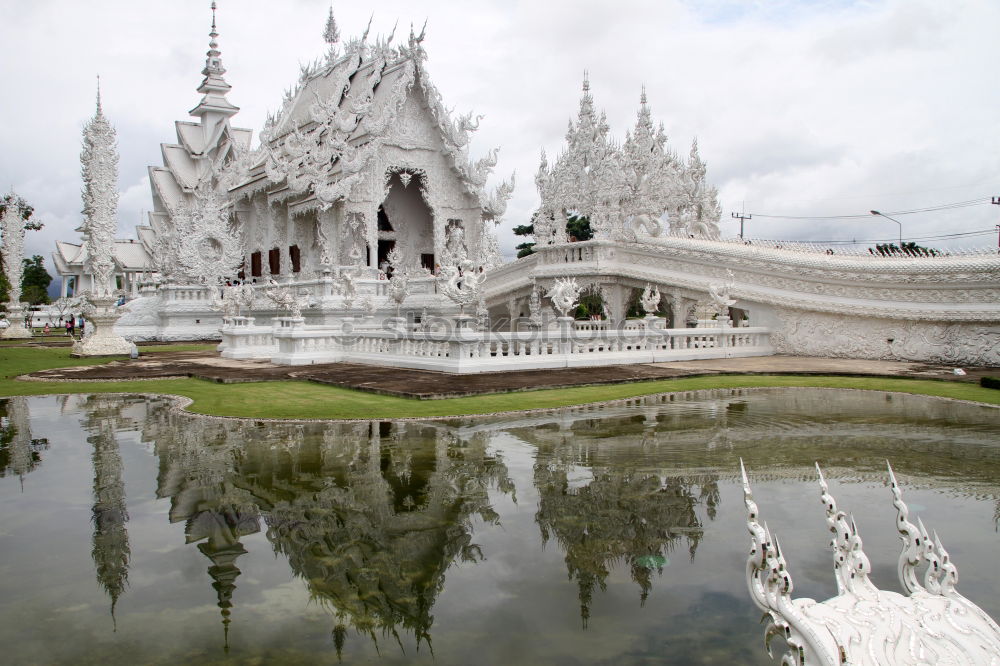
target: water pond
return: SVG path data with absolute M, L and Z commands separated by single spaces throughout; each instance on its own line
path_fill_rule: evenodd
M 884 468 L 890 458 L 912 511 L 940 534 L 961 574 L 958 589 L 992 615 L 1000 618 L 1000 409 L 916 396 L 816 389 L 716 390 L 639 399 L 624 404 L 438 422 L 274 423 L 202 418 L 180 412 L 166 399 L 137 396 L 59 396 L 0 399 L 0 635 L 5 664 L 255 663 L 600 664 L 768 664 L 759 612 L 749 601 L 743 574 L 748 542 L 737 461 L 746 460 L 762 515 L 781 540 L 798 595 L 824 599 L 836 593 L 813 462 L 820 461 L 840 506 L 855 513 L 878 586 L 895 590 L 898 541 Z

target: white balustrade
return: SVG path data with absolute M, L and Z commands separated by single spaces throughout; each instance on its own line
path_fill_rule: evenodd
M 770 355 L 769 329 L 760 327 L 681 329 L 648 329 L 644 326 L 619 330 L 579 330 L 570 326 L 563 329 L 514 332 L 474 332 L 463 328 L 446 331 L 359 329 L 345 323 L 325 326 L 305 326 L 301 319 L 278 317 L 273 328 L 257 327 L 236 317 L 223 331 L 226 347 L 222 355 L 232 358 L 266 358 L 277 364 L 290 365 L 342 362 L 425 369 L 454 373 L 477 373 L 513 370 L 648 363 L 669 361 Z

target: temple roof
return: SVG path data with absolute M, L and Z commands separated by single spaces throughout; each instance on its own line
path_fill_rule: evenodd
M 141 241 L 133 239 L 115 239 L 112 251 L 117 269 L 127 271 L 144 271 L 153 270 L 152 259 Z M 57 271 L 61 274 L 78 272 L 82 269 L 87 258 L 87 252 L 85 244 L 78 244 L 61 241 L 56 241 L 56 251 L 52 255 Z
M 411 31 L 407 42 L 395 46 L 392 36 L 369 43 L 366 34 L 347 43 L 343 56 L 337 52 L 329 22 L 324 35 L 331 47 L 327 58 L 302 68 L 297 87 L 286 95 L 281 111 L 269 118 L 261 135 L 261 152 L 233 192 L 246 195 L 265 186 L 264 176 L 274 187 L 269 188 L 270 196 L 279 199 L 297 198 L 291 205 L 297 210 L 324 207 L 346 198 L 366 175 L 366 168 L 385 145 L 398 145 L 405 150 L 424 149 L 441 155 L 466 192 L 483 209 L 484 217 L 498 218 L 502 214 L 514 184 L 504 183 L 490 196 L 482 190 L 496 162 L 496 150 L 473 164 L 467 159 L 470 134 L 477 129 L 479 119 L 469 114 L 453 118 L 424 69 L 423 32 L 418 36 Z M 401 117 L 407 105 L 414 105 L 430 126 L 430 132 L 402 139 L 401 134 L 413 129 L 403 126 L 412 119 Z

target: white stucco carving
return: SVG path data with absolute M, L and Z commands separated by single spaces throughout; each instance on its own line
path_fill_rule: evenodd
M 658 288 L 651 284 L 647 284 L 641 296 L 641 304 L 643 309 L 646 314 L 655 314 L 658 309 L 659 303 L 661 299 L 661 294 Z
M 585 77 L 577 120 L 570 122 L 564 149 L 550 169 L 544 150 L 536 178 L 541 204 L 533 219 L 536 242 L 542 245 L 566 242 L 564 230 L 567 213 L 588 217 L 595 239 L 635 240 L 638 229 L 651 236 L 659 236 L 664 229 L 660 218 L 669 217 L 672 231 L 700 237 L 718 237 L 721 212 L 715 188 L 707 184 L 705 163 L 701 160 L 695 140 L 686 165 L 667 145 L 667 138 L 663 125 L 655 128 L 643 89 L 636 124 L 619 148 L 609 136 L 609 126 L 603 113 L 597 115 L 588 81 Z
M 546 295 L 551 301 L 554 307 L 561 317 L 567 317 L 572 309 L 575 308 L 578 302 L 581 290 L 574 277 L 566 279 L 557 279 Z
M 0 331 L 1 338 L 31 338 L 31 331 L 23 325 L 24 307 L 21 303 L 23 268 L 24 240 L 24 221 L 22 215 L 24 201 L 11 190 L 0 221 L 0 235 L 2 239 L 1 249 L 5 276 L 8 282 L 7 326 Z
M 825 601 L 792 597 L 793 581 L 775 533 L 761 524 L 746 472 L 740 460 L 750 546 L 745 572 L 751 598 L 770 622 L 765 632 L 765 644 L 770 653 L 770 639 L 780 635 L 789 647 L 781 662 L 790 666 L 822 666 L 896 664 L 904 665 L 943 664 L 1000 664 L 1000 628 L 986 612 L 956 591 L 958 572 L 937 534 L 930 535 L 920 520 L 916 526 L 908 520 L 909 512 L 890 466 L 888 471 L 893 502 L 897 512 L 896 528 L 902 541 L 897 570 L 904 594 L 878 588 L 870 581 L 871 566 L 854 519 L 839 508 L 817 463 L 821 497 L 831 538 L 837 595 Z M 917 568 L 924 568 L 923 582 L 917 579 Z

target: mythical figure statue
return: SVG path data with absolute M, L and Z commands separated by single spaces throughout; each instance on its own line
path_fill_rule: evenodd
M 217 307 L 221 309 L 225 318 L 238 317 L 243 310 L 250 311 L 253 305 L 255 294 L 255 288 L 249 284 L 241 284 L 243 285 L 228 286 L 222 288 L 221 298 L 215 298 L 213 304 Z
M 551 300 L 554 307 L 559 312 L 561 317 L 565 317 L 569 316 L 569 312 L 577 305 L 581 290 L 577 283 L 575 278 L 561 278 L 556 280 L 546 296 Z
M 400 311 L 402 303 L 409 294 L 409 280 L 406 269 L 404 265 L 402 253 L 395 248 L 388 253 L 388 259 L 391 270 L 392 276 L 389 281 L 388 290 L 388 294 L 391 300 L 395 303 L 396 313 L 396 318 L 400 317 Z
M 541 296 L 539 287 L 533 284 L 532 290 L 528 301 L 529 315 L 529 320 L 532 325 L 538 327 L 542 326 L 543 320 L 541 305 Z
M 294 284 L 281 285 L 271 277 L 264 289 L 264 295 L 273 302 L 280 309 L 289 311 L 288 317 L 298 319 L 302 318 L 302 309 L 311 305 L 313 300 L 308 292 L 304 293 L 296 293 Z
M 345 309 L 350 309 L 357 294 L 357 290 L 355 282 L 355 277 L 352 269 L 346 269 L 341 271 L 337 288 L 338 293 L 343 297 L 343 304 Z
M 449 219 L 445 231 L 445 240 L 442 259 L 442 265 L 448 265 L 459 266 L 464 260 L 468 259 L 468 253 L 465 240 L 465 234 L 462 221 L 457 219 Z
M 709 286 L 709 293 L 715 313 L 720 317 L 728 317 L 729 313 L 729 308 L 736 303 L 736 300 L 731 298 L 730 295 L 734 288 L 732 271 L 726 270 L 730 280 L 721 285 L 715 284 Z
M 463 316 L 465 307 L 478 301 L 481 287 L 482 275 L 471 260 L 465 259 L 458 265 L 447 265 L 443 267 L 441 276 L 439 279 L 440 289 L 442 293 L 459 306 L 461 312 Z
M 790 648 L 781 660 L 784 666 L 824 666 L 894 664 L 992 664 L 1000 662 L 1000 628 L 982 609 L 956 591 L 957 570 L 936 533 L 932 537 L 921 522 L 911 523 L 891 466 L 887 468 L 894 505 L 897 511 L 896 526 L 903 544 L 897 570 L 905 595 L 877 588 L 869 579 L 871 568 L 854 520 L 838 508 L 817 463 L 816 467 L 832 543 L 838 595 L 820 603 L 807 598 L 792 599 L 793 583 L 776 537 L 761 523 L 742 460 L 741 471 L 751 548 L 745 570 L 751 598 L 770 620 L 764 640 L 768 650 L 771 637 L 782 636 Z M 923 585 L 917 580 L 916 569 L 926 565 Z
M 647 284 L 641 296 L 641 304 L 645 313 L 648 315 L 655 315 L 659 307 L 661 296 L 659 289 L 651 284 Z

